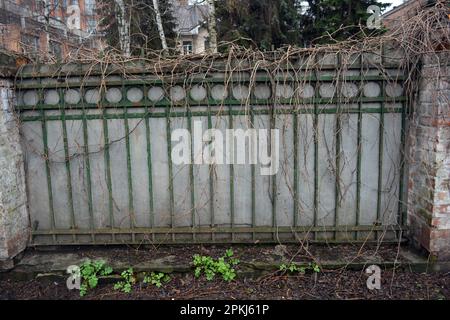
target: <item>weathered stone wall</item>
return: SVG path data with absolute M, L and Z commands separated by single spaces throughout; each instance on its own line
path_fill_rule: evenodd
M 13 92 L 10 81 L 4 80 L 0 80 L 0 269 L 25 248 L 29 237 L 29 219 L 27 209 L 27 198 L 25 184 L 24 161 L 20 142 L 19 127 L 13 112 Z
M 424 59 L 424 65 L 422 69 L 422 81 L 420 87 L 419 99 L 415 106 L 410 132 L 410 155 L 408 193 L 408 221 L 411 229 L 411 234 L 415 244 L 425 249 L 437 258 L 442 260 L 450 258 L 450 123 L 450 60 L 448 56 L 442 55 L 438 57 Z

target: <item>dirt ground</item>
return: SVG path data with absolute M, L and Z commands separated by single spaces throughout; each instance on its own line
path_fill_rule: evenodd
M 254 276 L 238 275 L 236 280 L 228 283 L 217 277 L 212 281 L 208 281 L 203 277 L 195 278 L 193 273 L 172 273 L 170 281 L 160 288 L 140 282 L 134 286 L 129 294 L 119 292 L 113 289 L 114 283 L 101 283 L 81 299 L 90 300 L 119 299 L 139 299 L 212 300 L 220 299 L 235 300 L 298 300 L 312 300 L 323 299 L 338 300 L 342 299 L 351 300 L 365 299 L 374 300 L 411 300 L 450 300 L 450 273 L 424 273 L 410 272 L 403 269 L 381 271 L 381 290 L 368 290 L 366 283 L 368 276 L 365 272 L 341 268 L 333 270 L 324 269 L 319 272 L 286 276 L 275 271 L 262 275 Z M 68 291 L 65 278 L 47 278 L 22 281 L 7 279 L 0 280 L 0 299 L 62 299 L 67 300 L 80 299 L 78 291 Z M 180 262 L 190 262 L 194 253 L 217 257 L 223 254 L 225 247 L 213 246 L 207 247 L 193 246 L 187 249 L 183 247 L 165 247 L 149 249 L 124 248 L 100 249 L 101 255 L 111 259 L 115 257 L 126 258 L 132 263 L 160 257 L 169 254 L 177 256 Z M 310 247 L 308 253 L 300 252 L 295 246 L 286 246 L 284 250 L 289 259 L 306 261 L 317 257 L 329 259 L 334 256 L 343 257 L 348 261 L 355 261 L 372 256 L 377 255 L 389 260 L 397 257 L 397 247 L 368 247 L 363 250 L 357 247 L 345 246 Z M 254 260 L 264 255 L 271 255 L 278 250 L 273 247 L 254 247 L 233 247 L 236 257 Z M 92 258 L 98 256 L 100 250 L 83 248 L 83 255 Z
M 109 299 L 182 299 L 202 299 L 252 300 L 331 299 L 352 299 L 388 300 L 395 299 L 410 300 L 450 300 L 450 273 L 442 274 L 421 274 L 405 272 L 394 273 L 390 271 L 383 272 L 381 289 L 371 291 L 367 289 L 366 282 L 367 277 L 363 272 L 351 271 L 323 271 L 317 275 L 309 274 L 302 276 L 282 276 L 272 275 L 259 279 L 241 279 L 228 283 L 217 279 L 209 283 L 203 278 L 197 279 L 191 274 L 173 276 L 171 281 L 162 288 L 141 284 L 136 284 L 130 294 L 120 293 L 113 289 L 113 284 L 101 284 L 95 289 L 89 292 L 83 299 L 92 299 L 96 300 Z M 0 299 L 80 299 L 78 291 L 70 291 L 66 288 L 65 281 L 35 280 L 24 282 L 5 280 L 0 282 Z

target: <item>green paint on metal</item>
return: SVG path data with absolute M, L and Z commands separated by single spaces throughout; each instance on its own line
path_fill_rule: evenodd
M 252 227 L 255 228 L 256 226 L 256 165 L 252 163 L 251 168 L 251 211 Z M 251 108 L 250 111 L 250 126 L 253 130 L 255 127 L 255 122 L 254 124 L 255 119 L 253 110 Z M 252 236 L 253 240 L 256 240 L 256 234 L 252 232 Z M 258 146 L 253 146 L 255 147 L 257 151 Z
M 149 112 L 148 107 L 146 107 L 144 121 L 145 119 L 146 139 L 147 155 L 148 177 L 148 184 L 149 204 L 150 226 L 154 228 L 155 222 L 154 207 L 153 184 L 153 179 L 152 160 L 151 137 L 150 127 L 149 122 Z
M 83 106 L 82 112 L 83 140 L 84 146 L 83 148 L 85 164 L 86 164 L 86 182 L 88 198 L 88 209 L 90 218 L 89 222 L 91 230 L 91 239 L 94 244 L 95 242 L 95 228 L 93 208 L 93 197 L 92 190 L 91 173 L 91 169 L 89 147 L 89 142 L 88 127 L 85 108 Z M 84 97 L 83 91 L 84 90 L 80 90 L 80 94 Z
M 192 131 L 192 115 L 190 107 L 188 105 L 188 108 L 186 112 L 187 114 L 188 130 L 190 134 L 191 138 L 191 142 L 190 140 L 191 145 L 190 152 L 191 150 L 190 157 L 191 163 L 189 166 L 189 177 L 190 189 L 191 211 L 191 224 L 193 229 L 195 229 L 196 224 L 195 219 L 197 215 L 196 209 L 195 196 L 195 192 L 194 169 L 194 156 L 193 139 L 194 139 Z M 195 232 L 193 234 L 193 239 L 195 242 L 196 238 Z
M 139 119 L 148 116 L 150 118 L 165 118 L 168 116 L 171 118 L 185 118 L 185 112 L 155 113 L 150 112 L 148 115 L 145 112 L 141 113 L 127 113 L 127 119 Z M 281 110 L 277 111 L 277 114 L 312 114 L 316 116 L 320 114 L 335 114 L 339 111 L 336 109 L 323 109 L 315 108 L 316 110 L 312 109 L 292 111 L 292 109 Z M 357 108 L 346 110 L 346 114 L 378 114 L 382 111 L 385 113 L 401 113 L 403 109 L 399 108 L 389 109 L 373 108 L 361 110 Z M 125 116 L 119 113 L 115 114 L 109 114 L 105 113 L 103 114 L 92 114 L 86 115 L 86 120 L 101 120 L 106 119 L 110 120 L 117 119 L 123 119 Z M 198 111 L 191 114 L 194 117 L 208 116 L 210 113 L 214 116 L 229 116 L 230 112 L 228 111 L 218 111 L 214 114 L 208 112 Z M 28 116 L 22 113 L 20 117 L 22 121 L 42 121 L 42 116 Z M 82 120 L 82 115 L 66 115 L 65 120 Z M 270 115 L 270 110 L 255 110 L 252 112 L 256 115 Z M 46 116 L 46 121 L 61 121 L 61 115 L 56 115 L 54 116 Z M 245 110 L 234 110 L 230 113 L 235 116 L 245 115 Z
M 170 209 L 170 220 L 171 228 L 174 228 L 174 208 L 175 206 L 174 201 L 174 197 L 173 178 L 174 180 L 173 171 L 173 166 L 171 152 L 172 148 L 171 137 L 171 119 L 169 115 L 170 113 L 170 107 L 166 107 L 166 133 L 167 145 L 168 163 L 169 195 L 170 199 L 169 203 Z M 172 240 L 176 240 L 174 234 L 172 234 Z
M 97 234 L 112 235 L 112 243 L 120 243 L 115 239 L 115 235 L 132 235 L 131 243 L 138 243 L 137 234 L 151 234 L 153 243 L 157 234 L 171 236 L 172 243 L 205 243 L 209 241 L 195 235 L 200 234 L 210 234 L 212 243 L 228 242 L 237 243 L 248 241 L 235 238 L 235 234 L 249 233 L 251 241 L 277 242 L 279 233 L 313 232 L 314 241 L 320 242 L 327 232 L 334 232 L 334 239 L 323 240 L 327 242 L 336 241 L 339 232 L 352 232 L 355 236 L 355 242 L 360 242 L 358 232 L 379 232 L 396 226 L 381 226 L 381 213 L 384 129 L 384 115 L 389 114 L 402 114 L 402 131 L 401 144 L 403 149 L 405 143 L 406 107 L 385 108 L 388 102 L 407 102 L 407 97 L 391 98 L 385 96 L 385 87 L 387 76 L 364 76 L 361 57 L 360 76 L 339 77 L 315 75 L 304 79 L 316 82 L 314 98 L 308 99 L 293 98 L 289 99 L 257 99 L 253 96 L 244 106 L 242 101 L 233 98 L 217 101 L 210 96 L 211 90 L 207 90 L 208 98 L 200 102 L 188 97 L 181 103 L 172 103 L 167 97 L 155 104 L 145 95 L 140 103 L 132 103 L 126 100 L 126 89 L 134 85 L 143 87 L 146 94 L 148 85 L 169 85 L 166 80 L 145 81 L 141 80 L 108 81 L 106 86 L 122 86 L 122 101 L 116 104 L 107 103 L 102 90 L 101 107 L 99 114 L 88 114 L 87 110 L 96 110 L 99 106 L 95 104 L 88 104 L 84 101 L 75 105 L 48 105 L 40 103 L 35 106 L 19 106 L 21 121 L 41 121 L 43 135 L 51 220 L 50 230 L 35 230 L 32 235 L 52 235 L 56 245 L 58 235 L 72 235 L 72 243 L 81 244 L 78 235 L 91 235 L 93 243 Z M 195 155 L 192 147 L 189 174 L 192 225 L 188 228 L 175 226 L 175 204 L 173 166 L 172 162 L 171 121 L 175 118 L 187 119 L 188 129 L 192 136 L 192 117 L 207 117 L 209 130 L 213 128 L 212 117 L 228 117 L 228 129 L 234 129 L 233 116 L 250 116 L 251 128 L 254 128 L 255 115 L 269 115 L 271 130 L 276 128 L 276 115 L 292 115 L 294 159 L 293 167 L 293 227 L 278 227 L 277 213 L 277 175 L 271 176 L 272 227 L 257 227 L 256 196 L 256 165 L 251 164 L 251 227 L 236 224 L 235 199 L 235 166 L 229 163 L 230 218 L 232 227 L 215 226 L 215 165 L 209 165 L 209 201 L 211 220 L 210 227 L 198 226 L 196 222 L 197 214 L 193 160 Z M 380 114 L 378 169 L 377 220 L 378 226 L 361 226 L 361 183 L 363 114 Z M 335 185 L 335 205 L 334 227 L 319 226 L 320 193 L 319 188 L 319 125 L 320 115 L 336 115 L 335 132 L 336 147 L 335 152 L 336 180 Z M 356 226 L 340 226 L 339 207 L 341 192 L 340 178 L 342 139 L 342 114 L 355 114 L 358 118 L 357 138 L 356 203 Z M 158 228 L 155 224 L 152 165 L 152 154 L 150 118 L 166 120 L 170 202 L 170 228 Z M 56 229 L 47 134 L 47 124 L 51 121 L 62 121 L 68 195 L 71 212 L 71 230 Z M 111 143 L 108 132 L 108 121 L 122 119 L 125 127 L 125 136 L 128 183 L 128 208 L 130 216 L 130 229 L 118 229 L 115 225 L 111 170 L 110 147 Z M 148 187 L 150 228 L 139 228 L 134 221 L 134 199 L 129 119 L 145 120 L 147 156 L 149 183 Z M 82 121 L 90 224 L 88 231 L 76 227 L 66 121 Z M 104 145 L 105 176 L 108 189 L 110 229 L 95 228 L 88 132 L 89 120 L 102 120 L 103 125 Z M 300 115 L 312 115 L 314 144 L 314 226 L 299 227 L 300 186 L 299 177 L 299 119 Z M 321 83 L 337 81 L 340 89 L 341 81 L 382 81 L 383 94 L 376 98 L 363 97 L 361 90 L 357 98 L 321 98 L 318 91 Z M 59 88 L 60 100 L 63 99 L 63 88 L 76 87 L 70 82 L 56 85 L 28 84 L 18 86 L 24 89 L 39 88 L 39 101 L 43 101 L 42 90 L 46 88 Z M 399 225 L 404 224 L 403 199 L 404 154 L 402 153 L 400 176 L 398 218 Z M 191 83 L 214 84 L 223 83 L 225 79 L 194 79 Z M 269 77 L 257 77 L 256 82 L 270 83 L 274 89 L 273 79 Z M 379 102 L 381 107 L 363 108 L 363 103 Z M 222 238 L 216 242 L 216 235 L 220 233 L 231 235 L 231 241 Z M 192 235 L 192 241 L 175 237 L 183 233 Z M 98 81 L 83 86 L 80 91 L 82 97 L 84 87 L 99 87 Z M 176 79 L 169 84 L 179 83 L 185 87 L 186 79 Z M 79 110 L 81 114 L 68 114 L 70 110 Z M 358 104 L 357 108 L 352 107 L 346 108 L 347 104 Z M 195 111 L 195 107 L 203 107 L 207 110 Z M 272 233 L 272 240 L 263 238 Z M 294 85 L 299 85 L 298 81 L 288 81 Z M 158 238 L 164 243 L 171 240 Z M 50 116 L 45 111 L 55 111 Z M 28 112 L 38 110 L 39 114 Z M 245 79 L 239 83 L 249 83 Z M 334 103 L 337 108 L 329 108 Z M 252 106 L 265 107 L 261 109 Z
M 167 99 L 163 99 L 155 104 L 144 99 L 140 102 L 136 103 L 125 101 L 118 103 L 106 103 L 102 105 L 105 108 L 119 109 L 125 107 L 133 108 L 154 107 L 157 109 L 164 109 L 168 106 L 177 109 L 181 109 L 185 104 L 175 104 Z M 324 105 L 337 104 L 341 98 L 319 98 L 303 99 L 277 99 L 276 101 L 277 105 L 291 105 L 295 104 L 300 105 L 306 105 L 317 104 Z M 187 100 L 187 102 L 191 107 L 202 106 L 206 105 L 220 107 L 224 105 L 242 106 L 242 101 L 233 99 L 228 99 L 221 101 L 210 99 L 205 102 L 199 102 L 191 100 Z M 345 102 L 349 104 L 356 103 L 360 100 L 364 103 L 389 102 L 399 102 L 406 101 L 406 97 L 388 98 L 390 97 L 364 97 L 359 99 L 351 98 L 346 99 Z M 17 105 L 17 111 L 31 111 L 43 108 L 46 110 L 59 110 L 58 106 L 39 103 L 33 106 Z M 251 105 L 269 106 L 274 102 L 269 99 L 251 99 L 247 102 Z M 66 107 L 72 110 L 80 109 L 80 104 L 76 104 L 74 105 L 66 105 Z M 86 104 L 85 109 L 98 109 L 97 104 Z M 297 111 L 303 113 L 302 108 Z
M 404 176 L 405 168 L 406 136 L 406 107 L 407 106 L 403 105 L 402 112 L 401 129 L 400 164 L 399 190 L 398 216 L 397 221 L 398 224 L 405 225 L 407 224 L 407 215 L 404 211 Z
M 361 99 L 358 103 L 358 109 L 361 111 L 358 113 L 357 128 L 357 159 L 356 178 L 357 182 L 356 187 L 356 223 L 355 221 L 356 226 L 360 226 L 361 202 L 361 178 L 362 156 L 362 111 L 361 113 L 362 108 L 362 104 Z M 364 82 L 364 72 L 362 66 L 359 72 L 363 78 L 363 84 Z M 358 232 L 355 232 L 355 240 L 359 240 L 359 236 Z M 363 61 L 363 54 L 360 55 L 361 66 Z M 362 93 L 360 92 L 359 96 L 361 97 Z
M 298 226 L 294 228 L 292 227 L 247 227 L 217 227 L 213 228 L 204 226 L 195 228 L 196 233 L 200 234 L 205 233 L 271 233 L 275 232 L 284 233 L 291 233 L 296 232 L 300 233 L 307 232 L 323 232 L 323 227 Z M 140 234 L 149 234 L 153 233 L 162 234 L 167 234 L 171 233 L 178 234 L 184 234 L 192 232 L 192 227 L 179 227 L 175 228 L 165 227 L 157 227 L 155 228 L 140 228 L 128 229 L 124 228 L 104 229 L 97 229 L 98 234 L 129 234 L 133 233 Z M 402 230 L 407 231 L 407 228 L 400 226 L 384 226 L 362 225 L 360 226 L 331 226 L 327 227 L 327 231 L 334 232 L 345 232 L 364 231 L 368 232 L 373 231 L 386 231 L 390 230 L 395 231 Z M 31 233 L 35 235 L 51 235 L 52 233 L 60 235 L 68 235 L 75 234 L 79 235 L 90 234 L 90 230 L 86 229 L 78 229 L 74 230 L 68 229 L 57 229 L 53 230 L 35 230 Z
M 186 80 L 183 76 L 182 78 L 171 78 L 166 81 L 162 79 L 146 80 L 104 80 L 104 86 L 113 86 L 117 87 L 122 85 L 127 86 L 158 85 L 165 86 L 169 84 L 178 85 L 184 85 Z M 63 82 L 44 84 L 38 82 L 26 84 L 27 83 L 18 83 L 17 88 L 22 90 L 31 89 L 37 89 L 41 88 L 45 89 L 68 88 L 80 88 L 80 82 L 69 82 L 65 81 Z M 320 82 L 334 82 L 337 77 L 326 75 L 320 76 L 301 76 L 294 79 L 285 79 L 287 83 Z M 191 79 L 189 83 L 196 84 L 226 84 L 227 80 L 222 78 L 210 78 L 208 79 Z M 85 80 L 82 85 L 84 88 L 99 87 L 99 80 L 93 81 Z M 349 81 L 361 81 L 361 76 L 341 76 L 338 80 Z M 259 76 L 254 79 L 254 83 L 265 83 L 269 82 L 273 79 L 266 76 Z M 379 81 L 387 78 L 377 75 L 367 76 L 364 78 L 369 81 Z M 249 83 L 251 79 L 239 79 L 239 83 Z M 405 80 L 405 76 L 398 76 L 397 81 Z
M 209 171 L 209 186 L 210 200 L 209 198 L 210 204 L 210 209 L 211 227 L 214 228 L 215 226 L 215 202 L 214 181 L 214 176 L 215 168 L 214 164 L 210 164 L 208 169 Z M 211 107 L 209 105 L 208 108 L 207 114 L 208 120 L 208 128 L 209 130 L 213 129 L 212 124 Z M 211 240 L 214 241 L 215 237 L 213 233 L 211 236 Z
M 70 164 L 70 158 L 68 142 L 67 129 L 65 115 L 65 107 L 63 102 L 61 108 L 61 120 L 63 135 L 63 140 L 65 160 L 64 159 L 66 170 L 67 187 L 70 217 L 70 223 L 72 229 L 76 229 L 75 213 L 74 206 L 73 197 L 72 182 L 72 178 Z M 64 102 L 64 97 L 62 91 L 59 91 L 60 100 Z M 74 237 L 73 241 L 75 241 L 75 235 L 72 236 Z
M 110 151 L 109 131 L 108 127 L 107 110 L 103 107 L 102 112 L 104 143 L 104 150 L 105 172 L 105 178 L 107 186 L 108 192 L 108 205 L 110 228 L 112 229 L 115 227 L 113 202 L 112 187 L 111 167 L 110 160 L 110 154 L 109 149 Z M 104 94 L 102 94 L 102 101 L 104 101 Z M 113 233 L 113 241 L 115 241 L 115 236 Z
M 316 227 L 318 226 L 318 219 L 319 197 L 319 177 L 318 179 L 319 171 L 318 173 L 319 163 L 318 159 L 319 155 L 319 134 L 318 130 L 319 120 L 319 108 L 317 104 L 314 104 L 313 128 L 314 148 L 314 209 L 313 226 Z M 317 98 L 319 95 L 319 86 L 315 86 L 315 91 L 314 98 Z M 316 233 L 314 233 L 314 239 L 316 239 Z M 337 108 L 335 112 L 338 112 Z
M 293 202 L 294 200 L 293 207 L 293 223 L 294 227 L 298 227 L 299 204 L 299 184 L 298 165 L 299 143 L 298 128 L 299 124 L 298 119 L 298 113 L 294 113 L 293 118 L 293 144 L 294 152 L 293 150 L 294 156 L 294 187 Z
M 130 227 L 134 229 L 135 223 L 135 217 L 134 202 L 133 191 L 132 168 L 131 160 L 130 139 L 130 133 L 131 135 L 127 114 L 127 108 L 124 108 L 124 116 L 125 138 L 126 149 L 127 167 L 127 171 L 128 193 L 128 208 L 129 212 L 128 213 L 130 217 Z M 132 234 L 132 240 L 134 243 L 134 234 Z M 123 96 L 125 92 L 123 89 Z
M 234 165 L 235 155 L 234 141 L 230 144 L 233 146 L 233 150 L 231 152 L 232 157 L 231 162 L 232 164 L 229 165 L 230 173 L 229 177 L 230 179 L 230 211 L 231 227 L 234 228 L 235 222 L 235 198 L 234 189 L 235 191 L 234 185 L 235 169 Z M 228 106 L 229 110 L 228 117 L 229 125 L 228 127 L 231 131 L 234 127 L 233 120 L 233 112 L 232 105 Z M 234 233 L 231 233 L 232 241 L 234 241 L 235 237 Z M 234 139 L 234 136 L 231 137 Z
M 53 196 L 52 183 L 49 154 L 48 141 L 48 137 L 46 117 L 45 111 L 42 109 L 40 110 L 42 125 L 43 143 L 45 162 L 46 177 L 47 181 L 48 197 L 49 204 L 50 222 L 51 227 L 52 231 L 56 229 L 55 210 L 54 212 Z M 53 241 L 56 245 L 56 236 L 54 233 L 52 236 Z M 39 93 L 42 97 L 42 90 L 40 90 Z
M 70 76 L 76 77 L 89 75 L 92 76 L 104 76 L 105 72 L 109 75 L 123 75 L 124 69 L 113 66 L 105 69 L 103 66 L 95 66 L 87 64 L 83 69 L 72 70 L 63 72 L 60 65 L 53 65 L 51 71 L 45 70 L 35 69 L 31 71 L 22 69 L 18 75 L 22 79 L 36 79 L 38 82 L 40 78 L 54 78 L 58 80 L 65 80 Z M 136 66 L 126 66 L 125 72 L 129 75 L 149 76 L 147 79 L 127 80 L 131 83 L 139 84 L 146 83 L 155 84 L 162 83 L 162 84 L 175 82 L 182 83 L 189 81 L 190 83 L 217 82 L 223 83 L 223 79 L 210 78 L 205 75 L 193 76 L 188 79 L 184 75 L 180 76 L 176 76 L 171 72 L 166 76 L 153 72 L 153 66 L 147 66 L 140 64 Z M 296 66 L 292 65 L 289 69 L 277 66 L 277 71 L 310 71 L 313 65 L 306 65 Z M 230 67 L 219 61 L 215 61 L 215 67 L 218 72 L 224 72 Z M 344 66 L 348 70 L 357 70 L 368 65 L 352 64 Z M 321 65 L 320 70 L 336 70 L 336 65 Z M 254 63 L 250 63 L 248 69 L 257 69 L 260 71 L 267 71 L 267 69 L 259 69 L 260 66 Z M 268 76 L 258 76 L 257 79 L 263 81 Z M 374 68 L 382 67 L 382 65 L 374 64 L 371 66 Z M 114 83 L 119 81 L 104 79 L 109 83 Z M 183 69 L 186 65 L 179 65 L 178 71 Z M 241 77 L 240 81 L 246 81 L 247 78 Z M 398 67 L 398 65 L 391 65 L 391 67 Z M 208 62 L 208 68 L 210 67 Z M 175 71 L 171 69 L 169 71 Z
M 273 228 L 278 226 L 277 219 L 277 192 L 278 194 L 277 185 L 277 175 L 273 173 L 272 178 L 272 224 Z M 273 104 L 270 109 L 270 129 L 272 130 L 276 128 L 276 118 L 275 105 Z M 271 130 L 269 134 L 270 146 L 270 154 L 274 153 L 273 152 L 273 148 L 274 148 L 272 136 L 272 132 Z M 276 240 L 278 236 L 278 232 L 273 232 L 272 236 L 274 241 Z
M 334 226 L 339 226 L 339 213 L 341 189 L 340 185 L 341 163 L 340 159 L 341 153 L 341 143 L 342 139 L 341 122 L 341 116 L 339 111 L 335 115 L 336 120 L 335 127 L 335 141 L 336 139 L 335 148 L 335 199 L 334 222 Z M 342 92 L 342 81 L 339 81 L 337 85 L 337 90 L 338 94 Z M 340 101 L 337 105 L 337 110 L 342 110 L 342 105 Z M 341 55 L 337 53 L 338 65 L 341 61 Z M 334 239 L 337 240 L 337 234 L 335 231 L 334 235 Z
M 342 139 L 341 122 L 341 117 L 339 113 L 336 116 L 336 124 L 335 137 L 336 141 L 335 150 L 335 167 L 336 165 L 335 174 L 335 212 L 334 223 L 337 227 L 339 224 L 339 213 L 341 189 L 340 184 L 341 158 L 340 160 L 341 154 L 341 143 Z M 335 238 L 336 240 L 336 233 Z
M 379 143 L 378 172 L 378 176 L 377 199 L 377 210 L 376 208 L 377 216 L 377 224 L 381 224 L 381 203 L 383 184 L 382 186 L 383 180 L 383 165 L 384 143 L 384 132 L 385 128 L 384 124 L 385 120 L 383 109 L 384 109 L 384 102 L 382 102 L 382 106 L 380 114 L 379 129 Z M 383 94 L 385 91 L 385 83 L 383 80 L 382 86 Z

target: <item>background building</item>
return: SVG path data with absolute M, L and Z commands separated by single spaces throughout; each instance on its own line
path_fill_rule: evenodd
M 72 52 L 84 49 L 92 49 L 97 46 L 96 27 L 97 21 L 95 11 L 95 0 L 0 0 L 0 49 L 23 54 L 32 58 L 41 60 L 50 59 L 58 60 L 68 56 Z M 68 21 L 77 11 L 68 11 L 71 5 L 77 5 L 79 9 L 79 18 L 75 28 L 68 28 Z
M 208 16 L 208 6 L 204 4 L 191 3 L 187 0 L 179 0 L 175 3 L 173 12 L 176 23 L 177 45 L 180 51 L 184 54 L 200 54 L 206 51 L 209 46 L 209 35 L 207 26 Z

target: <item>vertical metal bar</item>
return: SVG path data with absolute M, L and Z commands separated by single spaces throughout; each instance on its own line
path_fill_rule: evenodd
M 132 169 L 131 159 L 130 138 L 130 134 L 128 116 L 128 108 L 124 105 L 124 116 L 125 138 L 126 147 L 127 165 L 128 191 L 128 207 L 130 219 L 130 226 L 132 233 L 132 242 L 135 243 L 135 235 L 134 231 L 135 225 L 135 218 L 134 201 L 133 192 Z M 122 86 L 122 100 L 126 95 L 126 91 L 124 86 Z
M 91 178 L 91 171 L 89 149 L 89 141 L 87 121 L 85 106 L 85 98 L 84 89 L 80 87 L 80 94 L 82 97 L 82 123 L 83 129 L 84 157 L 86 168 L 86 179 L 88 198 L 88 207 L 90 220 L 91 238 L 92 242 L 95 243 L 95 236 L 94 231 L 95 227 L 94 223 L 93 204 L 93 200 Z
M 272 176 L 272 227 L 277 228 L 277 191 L 278 193 L 277 186 L 277 175 L 275 174 L 273 175 Z M 273 151 L 273 147 L 274 148 L 279 146 L 274 146 L 272 142 L 272 129 L 275 129 L 276 125 L 276 99 L 274 98 L 272 105 L 271 103 L 270 114 L 270 128 L 269 133 L 271 155 Z M 273 235 L 273 240 L 276 241 L 277 239 L 277 231 L 274 231 L 272 237 Z M 275 88 L 273 88 L 273 92 L 275 92 Z
M 252 200 L 251 198 L 252 204 L 251 203 L 252 224 L 252 228 L 256 228 L 256 165 L 252 163 L 251 168 L 251 194 Z M 250 125 L 253 130 L 254 128 L 254 121 L 255 121 L 254 117 L 254 113 L 252 108 L 250 108 L 250 119 L 251 123 Z M 254 232 L 253 231 L 252 236 L 253 240 L 256 241 L 256 233 Z M 258 147 L 254 145 L 254 148 L 258 149 Z M 251 153 L 254 150 L 250 150 Z
M 173 168 L 171 152 L 172 148 L 171 139 L 171 125 L 170 110 L 171 106 L 169 103 L 166 108 L 166 131 L 167 147 L 168 159 L 169 181 L 169 189 L 170 202 L 169 204 L 170 208 L 170 212 L 171 220 L 170 218 L 171 229 L 175 228 L 174 227 L 174 201 L 173 178 Z M 175 235 L 172 231 L 172 241 L 175 241 Z
M 234 208 L 235 204 L 234 193 L 234 178 L 235 174 L 234 165 L 233 165 L 235 157 L 235 153 L 234 142 L 233 143 L 229 142 L 232 143 L 229 145 L 233 146 L 233 150 L 227 150 L 233 157 L 233 158 L 230 165 L 230 203 L 231 227 L 233 231 L 235 224 L 235 212 Z M 229 112 L 229 117 L 228 115 L 229 123 L 229 129 L 231 130 L 234 128 L 232 111 L 233 109 L 231 103 L 228 108 Z M 235 236 L 234 232 L 231 233 L 232 239 L 233 242 L 235 237 Z M 234 140 L 234 135 L 233 138 Z M 229 138 L 231 137 L 226 137 Z
M 336 168 L 335 195 L 335 219 L 334 221 L 335 227 L 339 227 L 339 216 L 340 194 L 340 170 L 341 164 L 340 160 L 341 142 L 342 138 L 341 131 L 341 127 L 340 106 L 336 115 L 336 144 L 335 149 L 336 147 L 335 154 L 336 160 L 335 164 Z M 334 239 L 337 240 L 337 232 L 335 230 Z
M 362 155 L 362 137 L 361 139 L 362 131 L 362 89 L 359 95 L 358 110 L 357 137 L 357 168 L 356 173 L 357 177 L 356 192 L 356 226 L 360 226 L 360 215 L 361 193 L 361 177 Z M 363 85 L 364 83 L 363 57 L 363 53 L 361 53 L 360 58 L 360 76 Z M 359 240 L 359 233 L 357 230 L 355 233 L 355 240 Z
M 336 126 L 335 137 L 336 141 L 335 150 L 335 164 L 336 170 L 335 174 L 336 178 L 335 183 L 335 216 L 334 223 L 335 227 L 339 227 L 339 216 L 340 194 L 340 170 L 341 164 L 340 160 L 341 146 L 342 135 L 341 128 L 341 107 L 342 87 L 343 75 L 342 80 L 337 77 L 337 100 L 338 98 L 336 117 Z M 338 65 L 341 66 L 342 59 L 339 53 L 337 55 Z M 334 233 L 334 239 L 337 240 L 337 236 L 338 232 L 336 230 Z
M 378 175 L 377 198 L 377 218 L 376 225 L 382 225 L 381 218 L 381 207 L 382 185 L 383 181 L 382 177 L 383 171 L 383 164 L 384 142 L 384 117 L 385 99 L 386 95 L 385 90 L 385 78 L 382 81 L 382 91 L 383 99 L 381 103 L 380 119 L 379 124 L 379 146 L 378 169 Z M 382 65 L 384 65 L 384 58 L 383 60 L 384 52 L 382 47 Z M 387 75 L 383 74 L 384 78 Z
M 402 103 L 402 107 L 401 140 L 401 145 L 400 162 L 399 193 L 398 214 L 397 223 L 402 226 L 405 226 L 407 222 L 406 219 L 406 215 L 403 211 L 404 183 L 405 159 L 406 127 L 406 107 L 405 103 Z
M 105 175 L 108 192 L 108 207 L 109 211 L 110 229 L 114 229 L 115 225 L 114 218 L 113 206 L 112 185 L 111 171 L 110 158 L 109 148 L 110 148 L 107 114 L 105 103 L 105 93 L 102 92 L 102 106 L 103 124 L 104 146 L 105 170 Z M 115 235 L 116 234 L 112 233 L 112 241 L 115 242 Z M 107 90 L 105 87 L 105 91 Z
M 215 201 L 214 180 L 214 166 L 215 165 L 211 164 L 208 169 L 209 171 L 209 180 L 210 206 L 211 224 L 211 228 L 215 228 L 215 222 L 214 205 Z M 211 130 L 212 128 L 211 106 L 208 103 L 207 111 L 208 109 L 208 129 Z M 215 242 L 215 235 L 213 232 L 211 235 L 211 240 Z
M 53 200 L 52 183 L 49 154 L 48 141 L 47 125 L 46 118 L 46 114 L 43 108 L 43 92 L 42 86 L 38 91 L 39 102 L 41 106 L 40 110 L 40 114 L 42 119 L 42 124 L 43 144 L 45 161 L 45 165 L 47 182 L 48 196 L 49 200 L 50 222 L 51 231 L 55 231 L 56 227 L 56 223 L 55 216 Z M 55 234 L 53 232 L 52 236 L 54 244 L 57 244 L 57 239 Z
M 145 119 L 146 139 L 147 155 L 148 175 L 148 179 L 149 183 L 148 187 L 149 201 L 149 208 L 150 228 L 154 228 L 155 223 L 154 208 L 153 183 L 152 171 L 152 161 L 151 136 L 149 120 L 150 119 L 149 114 L 149 109 L 147 103 L 145 105 L 145 116 L 144 121 Z M 144 84 L 144 101 L 148 101 L 147 88 Z M 152 233 L 152 241 L 155 241 L 155 235 L 156 234 Z
M 72 182 L 72 178 L 70 164 L 70 159 L 68 143 L 67 130 L 66 122 L 65 117 L 65 107 L 66 109 L 65 103 L 61 103 L 61 109 L 60 107 L 63 136 L 63 140 L 65 160 L 64 159 L 66 169 L 67 189 L 68 193 L 68 197 L 70 216 L 71 229 L 74 230 L 76 227 L 73 198 Z M 62 99 L 64 98 L 61 92 L 61 89 L 59 89 L 59 94 L 61 102 L 65 100 Z M 73 241 L 76 242 L 76 236 L 74 233 L 72 236 Z M 81 96 L 81 89 L 80 94 Z
M 319 112 L 319 107 L 316 101 L 319 97 L 319 89 L 320 85 L 318 72 L 316 68 L 315 72 L 316 84 L 315 86 L 314 105 L 313 134 L 314 140 L 314 217 L 313 219 L 314 227 L 318 227 L 318 217 L 319 195 L 319 178 L 318 180 L 319 170 L 318 156 L 319 150 L 319 134 L 318 130 Z M 317 239 L 317 231 L 314 231 L 314 239 Z M 315 59 L 316 63 L 314 64 L 317 65 L 317 56 Z
M 293 195 L 294 204 L 293 221 L 294 227 L 298 227 L 299 205 L 299 188 L 298 165 L 299 167 L 298 160 L 299 162 L 298 155 L 299 151 L 298 130 L 298 107 L 295 103 L 294 105 L 293 126 L 294 126 L 293 130 L 294 134 L 293 140 L 294 144 L 294 197 Z
M 192 113 L 189 105 L 188 107 L 187 114 L 188 128 L 191 138 L 191 149 L 190 147 L 191 152 L 190 156 L 191 158 L 191 162 L 189 166 L 190 191 L 191 201 L 191 215 L 192 227 L 195 231 L 196 222 L 195 224 L 196 211 L 195 196 L 194 173 L 194 165 L 193 167 L 194 159 L 194 153 L 193 142 L 194 138 L 192 132 Z M 196 239 L 196 235 L 194 230 L 193 234 L 193 238 L 194 242 Z

